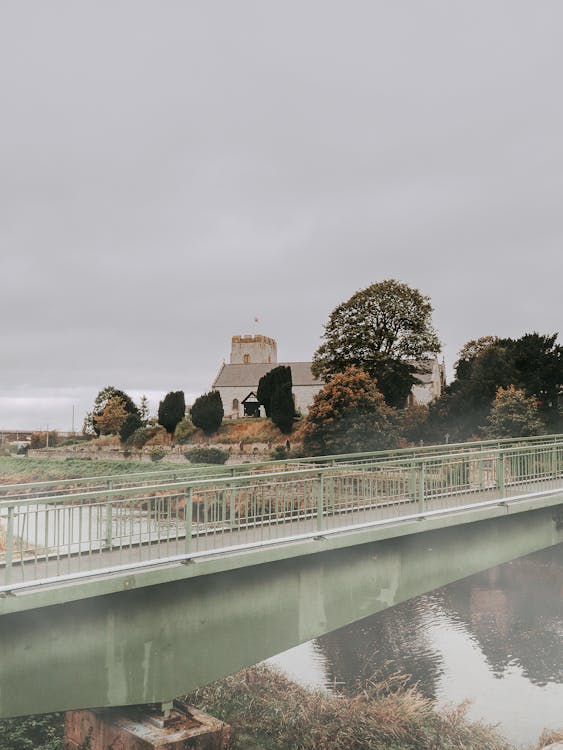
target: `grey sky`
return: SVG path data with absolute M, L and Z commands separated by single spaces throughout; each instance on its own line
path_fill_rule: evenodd
M 435 321 L 449 368 L 465 340 L 487 334 L 519 336 L 526 331 L 554 332 L 562 329 L 563 215 L 563 5 L 559 0 L 387 1 L 269 1 L 75 0 L 0 0 L 0 307 L 1 313 L 0 428 L 52 426 L 69 430 L 73 403 L 78 426 L 100 387 L 111 384 L 155 401 L 167 390 L 183 388 L 190 398 L 208 389 L 233 334 L 260 332 L 276 337 L 281 360 L 308 360 L 316 348 L 330 310 L 358 289 L 386 278 L 398 278 L 432 297 Z

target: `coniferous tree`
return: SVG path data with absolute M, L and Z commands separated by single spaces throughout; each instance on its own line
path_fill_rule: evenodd
M 219 391 L 211 391 L 199 397 L 194 403 L 191 410 L 191 418 L 194 425 L 200 428 L 208 435 L 212 434 L 218 430 L 222 422 L 224 411 L 221 397 Z
M 292 380 L 291 367 L 280 365 L 272 369 L 263 376 L 259 382 L 256 397 L 265 410 L 266 416 L 271 418 L 272 412 L 272 399 L 277 389 L 289 383 L 290 392 L 292 388 Z
M 295 409 L 293 400 L 291 383 L 286 382 L 279 385 L 274 392 L 271 399 L 271 417 L 272 421 L 283 433 L 287 433 L 291 432 L 295 416 Z
M 184 393 L 182 390 L 174 392 L 169 392 L 159 404 L 158 411 L 158 422 L 166 429 L 169 434 L 173 434 L 176 427 L 180 421 L 184 418 L 186 409 Z

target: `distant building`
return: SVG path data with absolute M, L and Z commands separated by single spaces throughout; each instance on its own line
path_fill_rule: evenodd
M 244 416 L 264 415 L 263 407 L 258 404 L 256 395 L 260 379 L 275 366 L 283 365 L 291 368 L 295 409 L 305 415 L 312 403 L 314 396 L 324 385 L 323 381 L 314 377 L 311 371 L 311 362 L 277 362 L 277 342 L 269 337 L 261 335 L 232 336 L 231 354 L 229 364 L 223 362 L 211 388 L 220 392 L 226 417 L 233 418 Z
M 232 336 L 230 359 L 228 364 L 223 362 L 211 388 L 220 392 L 226 418 L 233 418 L 248 416 L 264 416 L 264 411 L 256 397 L 259 381 L 264 375 L 276 366 L 282 365 L 291 367 L 293 390 L 293 396 L 296 410 L 305 416 L 313 401 L 314 397 L 323 387 L 324 381 L 314 376 L 311 370 L 312 362 L 277 362 L 277 342 L 268 336 L 258 335 Z M 439 396 L 445 383 L 445 365 L 435 358 L 426 365 L 429 371 L 418 376 L 422 383 L 413 387 L 409 402 L 426 405 Z

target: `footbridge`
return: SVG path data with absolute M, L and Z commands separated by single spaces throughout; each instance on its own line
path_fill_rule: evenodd
M 563 541 L 563 436 L 474 443 L 208 469 L 190 469 L 0 486 L 0 717 L 85 708 L 162 702 L 298 644 L 457 579 Z

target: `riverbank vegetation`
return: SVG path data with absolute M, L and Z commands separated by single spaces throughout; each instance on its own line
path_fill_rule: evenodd
M 187 701 L 198 708 L 229 723 L 233 730 L 232 750 L 357 750 L 518 750 L 493 728 L 467 718 L 465 705 L 441 710 L 415 688 L 407 686 L 406 677 L 394 676 L 383 682 L 371 682 L 364 685 L 352 697 L 307 689 L 298 685 L 277 671 L 263 666 L 245 670 L 198 690 L 187 696 Z M 45 716 L 29 717 L 0 721 L 0 750 L 63 750 L 63 713 Z M 563 738 L 563 733 L 546 730 L 531 750 L 539 750 L 549 744 Z

